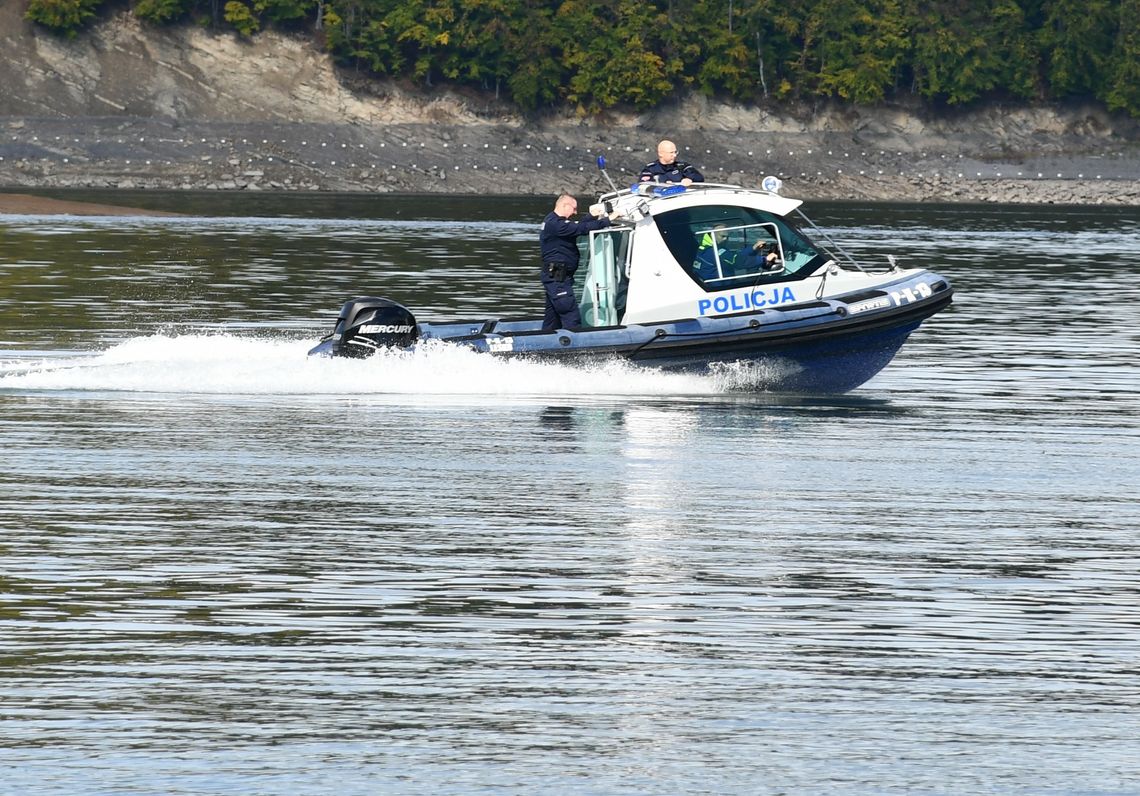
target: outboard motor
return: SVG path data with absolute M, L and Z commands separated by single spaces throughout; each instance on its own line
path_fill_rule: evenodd
M 363 297 L 348 301 L 342 307 L 333 332 L 322 340 L 320 344 L 309 351 L 309 355 L 319 355 L 365 358 L 386 347 L 405 348 L 413 344 L 418 337 L 417 323 L 413 315 L 406 307 L 387 299 L 376 297 Z

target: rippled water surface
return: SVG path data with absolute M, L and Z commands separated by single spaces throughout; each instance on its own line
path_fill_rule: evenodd
M 0 792 L 17 794 L 552 793 L 599 794 L 1140 794 L 1140 332 L 1140 213 L 1130 209 L 820 205 L 808 212 L 863 260 L 930 266 L 955 283 L 955 306 L 924 324 L 884 373 L 848 396 L 809 398 L 738 390 L 719 380 L 610 366 L 591 370 L 499 361 L 447 349 L 361 362 L 309 362 L 304 354 L 351 295 L 387 295 L 409 304 L 423 320 L 540 310 L 533 260 L 544 201 L 368 197 L 199 199 L 158 195 L 117 200 L 190 212 L 185 218 L 0 218 Z

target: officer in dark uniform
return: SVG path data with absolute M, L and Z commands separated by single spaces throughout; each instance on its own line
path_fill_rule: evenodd
M 577 210 L 577 199 L 567 194 L 562 194 L 557 199 L 553 211 L 545 217 L 540 235 L 542 263 L 541 279 L 546 293 L 545 310 L 542 329 L 548 331 L 560 328 L 572 328 L 581 326 L 581 317 L 573 286 L 573 278 L 578 266 L 579 254 L 576 240 L 579 235 L 610 226 L 610 218 L 605 216 L 576 222 L 569 219 Z
M 697 169 L 690 164 L 676 160 L 677 150 L 676 146 L 672 141 L 664 140 L 657 145 L 657 160 L 646 165 L 639 176 L 641 182 L 651 182 L 679 183 L 686 187 L 695 182 L 704 182 L 704 177 Z

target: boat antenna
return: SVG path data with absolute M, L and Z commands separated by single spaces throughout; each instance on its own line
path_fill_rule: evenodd
M 615 184 L 609 176 L 605 169 L 606 165 L 606 160 L 603 155 L 599 155 L 596 162 L 599 169 L 609 184 L 612 190 L 616 192 L 618 190 Z

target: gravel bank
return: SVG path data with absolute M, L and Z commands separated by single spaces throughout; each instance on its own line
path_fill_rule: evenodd
M 595 163 L 598 154 L 607 157 L 609 176 L 620 186 L 630 183 L 643 164 L 653 159 L 658 132 L 632 127 L 397 124 L 385 125 L 248 122 L 170 123 L 152 119 L 106 117 L 82 120 L 17 118 L 0 119 L 0 189 L 122 188 L 163 190 L 429 192 L 465 194 L 555 194 L 563 190 L 593 195 L 608 188 Z M 931 149 L 920 149 L 889 134 L 691 130 L 673 134 L 683 158 L 697 165 L 709 181 L 756 186 L 767 173 L 781 177 L 786 195 L 809 199 L 1140 205 L 1140 155 L 1135 144 L 1123 142 L 1086 148 L 1058 145 L 1033 153 L 987 152 L 975 142 L 931 141 Z

